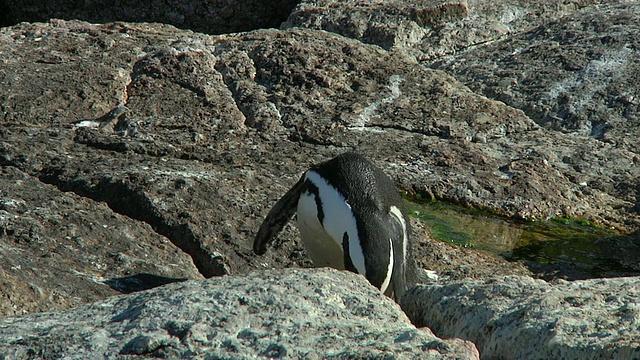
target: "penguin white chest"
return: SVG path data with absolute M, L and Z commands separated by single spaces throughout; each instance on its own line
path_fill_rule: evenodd
M 313 262 L 318 267 L 327 266 L 339 269 L 345 269 L 344 257 L 344 250 L 349 251 L 349 255 L 354 266 L 359 273 L 366 276 L 364 261 L 364 256 L 359 240 L 356 219 L 349 204 L 343 196 L 320 175 L 312 171 L 308 171 L 305 175 L 305 179 L 309 182 L 312 189 L 304 191 L 299 198 L 297 210 L 297 223 L 305 249 Z M 348 245 L 346 250 L 343 246 Z
M 310 193 L 303 193 L 299 199 L 297 213 L 297 224 L 303 244 L 307 253 L 316 267 L 331 267 L 341 270 L 345 269 L 342 245 L 336 242 L 325 230 L 318 218 L 318 214 L 315 199 L 315 195 Z

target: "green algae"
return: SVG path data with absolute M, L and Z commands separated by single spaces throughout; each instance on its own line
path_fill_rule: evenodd
M 619 269 L 619 264 L 601 255 L 603 246 L 599 240 L 621 235 L 613 230 L 604 228 L 586 220 L 566 218 L 556 218 L 545 221 L 534 221 L 526 222 L 513 220 L 480 210 L 467 208 L 442 201 L 421 201 L 421 203 L 406 201 L 409 214 L 425 222 L 432 238 L 459 246 L 488 250 L 510 260 L 519 260 L 530 261 L 540 264 L 548 264 L 565 263 L 584 273 L 595 274 L 614 272 Z

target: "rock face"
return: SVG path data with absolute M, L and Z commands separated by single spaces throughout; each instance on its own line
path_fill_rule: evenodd
M 428 329 L 416 329 L 396 304 L 373 287 L 360 275 L 328 269 L 308 270 L 265 271 L 245 277 L 228 276 L 201 281 L 192 281 L 168 286 L 128 296 L 114 297 L 69 311 L 0 318 L 0 355 L 9 358 L 24 358 L 30 356 L 73 359 L 92 357 L 114 358 L 118 356 L 134 355 L 144 358 L 158 357 L 173 358 L 249 358 L 257 357 L 276 358 L 410 358 L 433 359 L 449 358 L 478 359 L 477 349 L 471 343 L 456 339 L 444 341 L 436 338 Z
M 577 148 L 564 152 L 556 152 L 559 161 L 574 169 L 580 182 L 616 197 L 637 213 L 638 184 L 640 164 L 636 139 L 640 138 L 640 120 L 638 116 L 640 105 L 640 89 L 636 80 L 640 70 L 638 49 L 640 28 L 640 4 L 603 5 L 596 10 L 585 10 L 503 40 L 436 62 L 435 66 L 454 75 L 477 92 L 523 110 L 533 121 L 546 128 L 588 137 L 590 148 Z M 610 153 L 619 153 L 619 158 L 607 158 Z
M 421 61 L 427 61 L 464 51 L 469 48 L 486 44 L 512 34 L 517 34 L 589 6 L 604 2 L 599 0 L 563 1 L 543 0 L 539 1 L 513 0 L 490 2 L 474 0 L 454 0 L 436 1 L 432 0 L 410 1 L 383 1 L 372 3 L 353 0 L 342 1 L 330 0 L 301 1 L 292 11 L 282 28 L 301 27 L 326 30 L 359 40 L 365 43 L 378 45 L 385 49 L 413 57 Z
M 459 282 L 443 285 L 417 286 L 405 296 L 402 302 L 403 308 L 417 326 L 429 326 L 437 336 L 446 337 L 455 336 L 471 340 L 476 344 L 483 358 L 531 359 L 535 358 L 564 359 L 634 359 L 640 357 L 640 277 L 600 279 L 570 282 L 560 280 L 550 283 L 528 277 L 509 276 L 502 278 Z
M 453 74 L 474 90 L 522 110 L 537 123 L 547 128 L 589 136 L 631 151 L 637 151 L 637 145 L 630 140 L 637 138 L 638 120 L 638 87 L 629 75 L 639 74 L 638 53 L 634 49 L 639 41 L 635 37 L 640 31 L 640 16 L 637 5 L 619 4 L 586 11 L 581 11 L 556 21 L 550 22 L 504 40 L 471 50 L 436 63 L 437 67 Z
M 269 209 L 309 166 L 348 150 L 364 153 L 390 174 L 404 192 L 488 210 L 518 219 L 535 220 L 558 216 L 583 218 L 630 233 L 602 240 L 602 247 L 621 268 L 640 269 L 640 168 L 638 108 L 639 3 L 630 2 L 566 1 L 499 1 L 490 3 L 470 0 L 401 2 L 311 1 L 298 4 L 280 30 L 264 29 L 239 34 L 231 22 L 252 16 L 240 11 L 228 17 L 231 8 L 258 11 L 250 2 L 200 3 L 201 8 L 183 1 L 171 8 L 149 1 L 150 11 L 117 7 L 104 9 L 101 19 L 93 18 L 92 1 L 74 11 L 65 1 L 51 2 L 56 16 L 104 22 L 127 12 L 137 21 L 158 20 L 201 31 L 228 33 L 217 37 L 156 23 L 91 23 L 79 20 L 20 23 L 0 30 L 0 316 L 70 308 L 119 293 L 127 293 L 185 279 L 244 274 L 257 270 L 310 266 L 293 227 L 288 226 L 265 257 L 256 257 L 251 249 L 252 238 Z M 593 326 L 637 325 L 637 302 L 617 296 L 623 283 L 637 288 L 637 278 L 574 283 L 544 283 L 523 277 L 481 282 L 489 276 L 531 275 L 531 267 L 433 241 L 416 220 L 415 254 L 420 265 L 437 271 L 446 282 L 418 288 L 403 305 L 414 321 L 433 327 L 440 336 L 461 336 L 477 342 L 484 358 L 512 350 L 512 337 L 502 335 L 514 315 L 527 322 L 535 309 L 545 324 L 512 332 L 537 337 L 524 345 L 546 354 L 571 357 L 591 353 L 609 357 L 637 356 L 637 343 L 620 331 L 593 330 L 610 344 L 603 348 L 587 340 L 589 332 L 563 325 L 595 323 L 599 315 L 610 316 Z M 86 328 L 51 327 L 51 338 L 12 337 L 16 356 L 39 351 L 59 353 L 54 342 L 66 336 L 84 344 L 95 339 L 95 352 L 179 356 L 192 352 L 246 350 L 247 355 L 303 354 L 292 344 L 302 338 L 267 338 L 269 324 L 259 323 L 262 332 L 248 331 L 245 324 L 224 331 L 212 328 L 205 299 L 225 299 L 250 313 L 253 296 L 239 300 L 216 286 L 281 289 L 273 280 L 251 276 L 212 280 L 203 284 L 186 283 L 101 303 L 126 315 L 100 321 L 100 304 L 83 307 Z M 327 350 L 336 357 L 365 357 L 405 350 L 405 342 L 432 343 L 406 351 L 433 351 L 433 357 L 468 353 L 411 328 L 403 317 L 377 318 L 383 328 L 350 339 L 365 348 L 361 354 Z M 197 286 L 212 287 L 207 297 L 195 297 L 190 308 L 209 323 L 166 322 L 146 316 L 139 302 L 188 297 Z M 336 293 L 311 295 L 322 314 L 344 314 L 335 309 L 364 301 L 372 292 L 353 283 L 354 290 L 327 285 Z M 323 276 L 355 282 L 348 273 L 270 272 L 270 277 L 308 293 Z M 3 330 L 41 335 L 29 322 L 65 321 L 73 312 L 5 318 Z M 474 323 L 465 331 L 466 311 L 482 314 L 481 303 L 500 314 L 490 329 Z M 43 20 L 16 13 L 36 9 L 0 2 L 1 21 Z M 609 310 L 578 315 L 581 303 L 592 304 L 587 291 L 576 286 L 594 286 L 593 299 L 602 299 Z M 258 309 L 275 300 L 282 312 L 290 309 L 309 314 L 308 309 L 263 292 Z M 429 305 L 452 317 L 450 325 L 430 319 Z M 118 326 L 139 321 L 140 334 L 118 333 Z M 580 301 L 560 297 L 560 292 L 584 291 Z M 516 314 L 493 305 L 500 302 L 525 310 Z M 357 324 L 363 319 L 357 312 L 342 319 Z M 261 8 L 261 15 L 273 22 L 280 18 Z M 551 323 L 560 335 L 545 339 Z M 484 296 L 467 300 L 475 288 Z M 381 298 L 381 308 L 398 309 Z M 562 318 L 551 304 L 571 314 Z M 567 321 L 553 324 L 551 313 Z M 280 11 L 294 5 L 276 2 Z M 183 311 L 177 306 L 162 311 Z
M 4 129 L 0 147 L 2 166 L 15 168 L 61 191 L 72 192 L 91 201 L 105 202 L 112 211 L 144 223 L 188 253 L 203 276 L 243 273 L 257 268 L 309 265 L 302 255 L 295 230 L 288 229 L 268 256 L 258 258 L 251 252 L 251 240 L 265 213 L 306 167 L 351 148 L 368 153 L 410 189 L 438 181 L 426 159 L 432 163 L 432 157 L 411 158 L 408 153 L 422 154 L 421 148 L 439 147 L 446 150 L 454 119 L 471 117 L 472 108 L 455 110 L 457 100 L 482 108 L 487 115 L 509 118 L 511 128 L 525 131 L 535 125 L 519 112 L 476 95 L 442 72 L 416 69 L 416 64 L 391 57 L 380 49 L 327 33 L 308 30 L 266 31 L 214 38 L 161 25 L 131 24 L 91 25 L 85 23 L 56 21 L 48 24 L 29 24 L 4 29 L 0 36 L 6 44 L 2 80 L 8 86 L 2 96 Z M 94 129 L 72 125 L 78 120 L 101 117 L 118 104 L 125 104 L 130 111 L 102 128 Z M 390 105 L 395 101 L 407 110 L 399 125 L 377 113 L 391 114 L 399 108 Z M 451 112 L 448 116 L 423 123 L 421 113 Z M 420 100 L 428 93 L 456 95 L 436 102 Z M 377 68 L 367 65 L 373 58 L 386 66 Z M 460 134 L 471 134 L 470 126 L 457 127 Z M 33 62 L 23 58 L 26 52 L 38 54 Z M 440 194 L 456 189 L 444 187 L 433 191 Z M 453 142 L 466 147 L 457 134 Z

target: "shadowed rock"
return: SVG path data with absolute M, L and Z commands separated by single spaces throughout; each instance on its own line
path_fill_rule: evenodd
M 257 1 L 253 0 L 233 1 L 214 0 L 200 1 L 155 0 L 140 2 L 127 2 L 112 0 L 92 1 L 55 0 L 46 2 L 36 2 L 25 0 L 12 1 L 0 0 L 0 26 L 8 26 L 23 22 L 42 22 L 52 18 L 82 20 L 94 23 L 121 22 L 153 22 L 169 24 L 182 28 L 212 34 L 246 31 L 261 28 L 278 28 L 295 4 L 295 0 Z
M 186 278 L 173 278 L 160 276 L 152 274 L 147 274 L 143 273 L 124 277 L 107 279 L 103 282 L 111 287 L 111 288 L 124 294 L 128 294 L 134 292 L 151 289 L 160 286 L 172 283 L 186 281 Z
M 156 233 L 147 225 L 115 213 L 103 203 L 98 203 L 71 193 L 65 193 L 13 167 L 1 167 L 0 172 L 0 240 L 0 315 L 19 315 L 28 312 L 39 312 L 75 306 L 120 293 L 107 284 L 115 278 L 125 277 L 129 274 L 144 273 L 156 278 L 202 278 L 188 255 L 182 252 L 169 241 Z M 161 284 L 140 279 L 139 288 L 150 288 Z

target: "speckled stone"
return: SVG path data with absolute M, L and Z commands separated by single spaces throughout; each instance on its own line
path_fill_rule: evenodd
M 144 357 L 186 358 L 252 358 L 259 357 L 282 358 L 348 358 L 439 359 L 446 358 L 479 359 L 473 343 L 456 339 L 440 340 L 427 329 L 421 330 L 413 326 L 398 305 L 370 285 L 364 277 L 352 273 L 330 269 L 310 269 L 305 270 L 265 271 L 242 277 L 232 276 L 174 284 L 127 296 L 114 297 L 66 311 L 0 318 L 0 356 L 8 358 L 22 358 L 30 354 L 45 354 L 49 357 L 72 359 L 97 358 L 113 358 L 119 355 L 136 355 Z
M 522 276 L 509 276 L 482 280 L 470 280 L 441 285 L 419 285 L 410 291 L 401 302 L 403 308 L 416 325 L 429 327 L 440 337 L 456 336 L 473 341 L 477 345 L 482 358 L 531 359 L 637 359 L 640 355 L 640 277 L 597 279 L 568 282 L 560 280 L 549 283 Z

